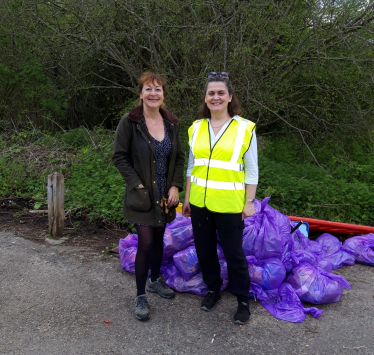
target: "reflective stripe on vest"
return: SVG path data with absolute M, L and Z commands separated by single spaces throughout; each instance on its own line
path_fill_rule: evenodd
M 240 153 L 243 143 L 245 135 L 247 125 L 249 121 L 245 119 L 242 118 L 240 122 L 239 121 L 239 126 L 237 135 L 235 143 L 234 151 L 231 159 L 231 163 L 235 163 L 238 161 Z
M 198 121 L 194 123 L 192 136 L 190 142 L 190 148 L 193 153 L 194 151 L 194 147 L 196 140 L 197 136 L 202 120 L 198 120 Z
M 207 180 L 193 176 L 191 176 L 191 182 L 199 186 L 204 187 L 221 190 L 245 190 L 245 183 L 237 183 L 223 182 L 217 181 Z
M 219 160 L 209 159 L 201 158 L 203 159 L 195 159 L 194 162 L 194 166 L 206 166 L 228 170 L 240 171 L 244 171 L 244 164 L 241 164 L 223 161 Z

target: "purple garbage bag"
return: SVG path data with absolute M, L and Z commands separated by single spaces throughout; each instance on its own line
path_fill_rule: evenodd
M 259 284 L 259 282 L 263 281 L 264 277 L 263 277 L 266 272 L 263 268 L 259 267 L 256 266 L 257 261 L 255 257 L 253 256 L 248 256 L 246 257 L 248 264 L 249 272 L 250 276 L 252 273 L 251 279 L 249 295 L 250 298 L 261 299 L 268 299 L 267 295 Z M 228 290 L 232 293 L 234 294 L 234 290 L 232 288 L 230 284 L 228 286 Z M 255 273 L 257 277 L 257 278 L 252 277 Z
M 229 280 L 227 267 L 227 263 L 225 259 L 221 259 L 219 260 L 220 266 L 220 271 L 221 277 L 223 280 L 223 284 L 221 288 L 221 291 L 227 287 L 228 285 Z
M 179 270 L 174 264 L 175 263 L 170 263 L 169 265 L 162 267 L 163 273 L 164 278 L 166 278 L 166 284 L 170 287 L 179 292 L 185 292 L 194 294 L 200 296 L 205 296 L 208 292 L 208 288 L 204 282 L 201 273 L 196 274 L 190 280 L 185 280 Z M 221 276 L 223 280 L 223 283 L 221 287 L 221 291 L 225 289 L 228 285 L 228 281 L 227 264 L 225 259 L 219 260 L 221 271 Z M 167 279 L 166 276 L 170 276 Z
M 271 290 L 265 291 L 268 296 L 268 300 L 260 300 L 261 305 L 267 310 L 275 317 L 282 320 L 297 323 L 303 322 L 305 318 L 307 313 L 311 313 L 312 316 L 316 318 L 320 316 L 325 311 L 316 309 L 316 307 L 304 308 L 301 302 L 296 293 L 290 284 L 286 283 L 282 283 L 278 288 Z
M 164 265 L 172 261 L 173 257 L 175 253 L 188 247 L 194 244 L 193 234 L 192 230 L 191 219 L 189 218 L 183 217 L 183 214 L 177 213 L 176 219 L 172 223 L 168 224 L 165 230 L 164 239 L 164 244 L 163 263 Z
M 251 284 L 256 284 L 260 286 L 263 290 L 268 290 L 276 288 L 284 281 L 286 274 L 285 268 L 280 260 L 275 258 L 271 258 L 257 261 L 253 256 L 248 256 L 247 260 L 249 267 L 249 273 L 251 281 Z
M 342 243 L 335 237 L 328 233 L 324 233 L 319 237 L 315 240 L 322 246 L 323 254 L 320 258 L 326 260 L 330 261 L 334 270 L 339 268 L 345 265 L 352 265 L 356 262 L 354 256 L 347 252 L 342 248 Z
M 293 253 L 294 252 L 291 251 L 284 253 L 281 258 L 281 261 L 284 266 L 286 270 L 286 273 L 289 273 L 292 269 L 294 266 L 294 261 L 292 257 Z
M 332 264 L 329 260 L 323 259 L 317 259 L 317 264 L 316 266 L 320 267 L 322 269 L 327 272 L 332 272 L 333 269 Z
M 197 256 L 195 246 L 191 246 L 174 254 L 173 259 L 175 264 L 178 268 L 181 274 L 186 281 L 190 280 L 193 276 L 200 272 L 200 267 Z
M 133 247 L 123 248 L 121 241 L 125 239 L 121 239 L 119 243 L 119 252 L 121 265 L 124 270 L 133 273 L 135 273 L 135 259 L 137 251 L 137 247 Z
M 197 256 L 196 250 L 194 246 L 191 246 L 178 252 L 174 254 L 173 259 L 175 264 L 178 268 L 181 274 L 186 281 L 190 279 L 195 275 L 200 272 L 200 267 Z M 224 257 L 223 251 L 221 247 L 217 244 L 217 254 L 219 259 L 223 259 Z
M 204 282 L 201 273 L 194 275 L 190 280 L 186 281 L 176 267 L 173 275 L 166 280 L 166 284 L 171 288 L 179 292 L 185 292 L 194 294 L 200 296 L 205 296 L 208 292 L 208 288 Z
M 351 288 L 349 283 L 342 276 L 327 272 L 320 268 L 307 263 L 303 263 L 293 269 L 289 276 L 286 278 L 286 282 L 292 286 L 301 301 L 309 302 L 315 304 L 329 303 L 338 302 L 340 299 L 345 287 L 349 289 Z
M 315 241 L 309 239 L 304 236 L 300 231 L 296 230 L 293 234 L 294 243 L 293 247 L 293 251 L 300 250 L 304 251 L 305 250 L 311 252 L 317 256 L 318 257 L 322 255 L 323 255 L 322 245 Z
M 129 234 L 126 238 L 122 239 L 120 239 L 120 243 L 121 247 L 125 249 L 131 247 L 137 247 L 138 245 L 138 235 L 136 234 Z
M 219 259 L 223 259 L 224 258 L 224 254 L 223 250 L 220 245 L 217 244 L 217 254 Z
M 306 250 L 296 250 L 289 252 L 285 253 L 282 257 L 282 262 L 285 267 L 287 273 L 291 272 L 292 269 L 296 266 L 303 262 L 306 262 L 312 265 L 316 265 L 317 263 L 317 258 L 315 254 Z
M 369 265 L 374 266 L 374 234 L 371 233 L 366 235 L 353 237 L 346 240 L 343 245 L 344 249 L 353 255 L 356 261 L 360 263 Z
M 298 250 L 300 251 L 295 251 L 293 255 L 293 259 L 298 262 L 293 266 L 295 266 L 303 262 L 310 263 L 308 264 L 315 265 L 317 262 L 317 258 L 314 253 L 311 252 L 306 250 L 302 251 Z
M 251 283 L 250 288 L 249 296 L 250 298 L 254 298 L 256 300 L 265 300 L 269 299 L 268 295 L 266 293 L 259 285 L 255 283 Z M 229 289 L 231 293 L 233 291 Z
M 246 256 L 250 256 L 252 252 L 252 247 L 253 239 L 257 236 L 258 232 L 259 231 L 261 226 L 260 223 L 261 219 L 259 215 L 259 214 L 261 210 L 261 202 L 257 200 L 255 200 L 255 215 L 248 217 L 244 219 L 243 242 L 243 250 Z
M 179 273 L 179 271 L 174 262 L 172 262 L 166 265 L 161 266 L 161 273 L 165 280 L 169 279 L 169 278 L 178 273 Z
M 245 230 L 243 234 L 243 248 L 245 255 L 249 256 L 250 255 L 255 256 L 257 260 L 272 258 L 281 258 L 282 255 L 288 251 L 292 250 L 293 242 L 290 232 L 290 222 L 289 218 L 268 205 L 270 197 L 266 197 L 262 202 L 255 200 L 255 206 L 256 214 L 253 216 L 245 219 Z

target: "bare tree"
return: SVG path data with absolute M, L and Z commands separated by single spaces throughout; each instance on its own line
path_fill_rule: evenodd
M 145 70 L 157 70 L 167 75 L 171 92 L 168 106 L 187 123 L 195 118 L 207 71 L 228 70 L 241 99 L 246 117 L 256 121 L 260 134 L 276 134 L 287 132 L 298 135 L 313 157 L 313 152 L 309 145 L 322 138 L 339 141 L 342 136 L 359 135 L 369 142 L 373 138 L 373 40 L 374 1 L 358 0 L 349 2 L 325 0 L 299 0 L 233 1 L 213 0 L 200 1 L 140 0 L 89 0 L 82 2 L 70 0 L 52 1 L 30 0 L 14 12 L 19 18 L 14 20 L 23 36 L 33 42 L 45 68 L 61 74 L 60 85 L 73 95 L 85 95 L 89 92 L 111 93 L 118 92 L 118 101 L 125 107 L 133 105 L 137 77 Z

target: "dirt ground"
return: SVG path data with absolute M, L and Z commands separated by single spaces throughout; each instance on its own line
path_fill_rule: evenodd
M 109 255 L 109 250 L 117 250 L 119 239 L 124 238 L 129 234 L 130 230 L 123 226 L 118 226 L 114 224 L 109 224 L 99 220 L 90 222 L 89 217 L 83 213 L 78 217 L 68 212 L 65 219 L 64 228 L 64 238 L 66 238 L 62 244 L 63 246 L 74 247 L 84 247 L 89 248 L 94 252 L 102 254 L 102 259 L 106 260 Z M 35 202 L 30 198 L 14 198 L 0 199 L 0 230 L 4 232 L 9 232 L 42 245 L 48 245 L 48 213 L 40 213 L 46 210 L 48 206 L 41 206 L 37 213 L 31 213 Z
M 118 246 L 119 239 L 124 238 L 131 232 L 126 226 L 107 223 L 103 221 L 97 220 L 91 222 L 88 216 L 84 212 L 79 217 L 68 212 L 65 219 L 64 230 L 64 237 L 67 238 L 63 243 L 64 246 L 68 246 L 87 247 L 96 252 L 108 255 L 108 251 L 115 250 Z M 48 234 L 48 219 L 47 212 L 43 213 L 29 213 L 33 208 L 35 203 L 32 199 L 15 197 L 15 198 L 0 199 L 0 230 L 6 232 L 10 232 L 16 235 L 40 244 L 48 244 L 47 238 Z M 310 231 L 309 238 L 314 240 L 320 236 L 323 232 L 319 231 Z M 342 242 L 352 236 L 347 234 L 339 234 L 333 233 Z M 47 205 L 40 206 L 39 212 L 47 210 Z

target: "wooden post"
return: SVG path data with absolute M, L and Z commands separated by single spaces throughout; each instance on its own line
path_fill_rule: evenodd
M 63 236 L 64 220 L 64 176 L 61 174 L 56 172 L 48 176 L 48 183 L 47 187 L 48 193 L 48 208 L 49 230 L 49 234 L 55 238 L 59 238 Z

